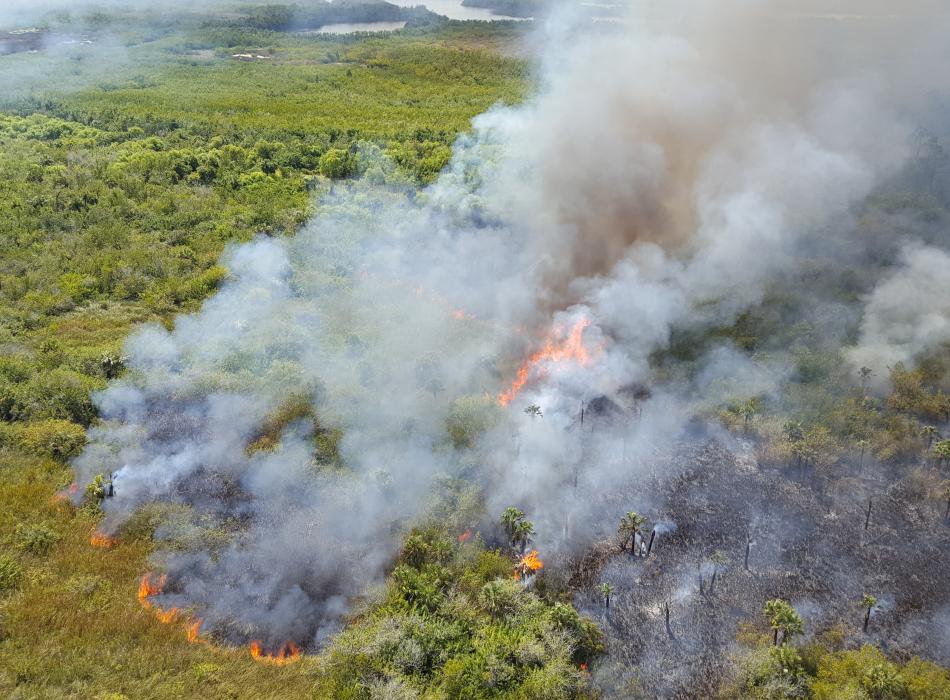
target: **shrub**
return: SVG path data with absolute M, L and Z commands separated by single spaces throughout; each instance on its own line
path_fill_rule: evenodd
M 0 554 L 0 593 L 6 592 L 16 588 L 22 576 L 22 569 L 16 560 L 10 556 L 5 554 Z
M 31 422 L 21 426 L 17 426 L 16 439 L 22 449 L 37 456 L 50 457 L 64 460 L 78 455 L 85 445 L 86 435 L 83 427 L 67 420 L 52 419 Z
M 346 150 L 331 148 L 322 155 L 319 160 L 319 172 L 326 177 L 333 179 L 339 179 L 347 177 L 355 172 L 356 168 L 356 158 Z
M 15 527 L 14 538 L 17 547 L 34 555 L 42 555 L 47 553 L 49 549 L 59 538 L 58 534 L 46 524 L 28 525 L 24 523 L 20 523 Z

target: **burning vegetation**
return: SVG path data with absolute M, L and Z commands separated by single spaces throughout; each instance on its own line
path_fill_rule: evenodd
M 526 581 L 539 570 L 543 568 L 544 564 L 539 558 L 539 553 L 536 549 L 521 557 L 516 565 L 513 576 L 515 580 Z
M 281 667 L 319 651 L 315 696 L 567 697 L 605 696 L 787 698 L 904 697 L 924 675 L 941 693 L 950 683 L 942 669 L 892 660 L 950 663 L 946 634 L 950 435 L 949 291 L 950 124 L 923 99 L 944 89 L 939 71 L 921 70 L 915 50 L 895 57 L 877 18 L 853 33 L 849 18 L 788 17 L 770 0 L 762 12 L 688 4 L 691 22 L 651 35 L 652 21 L 565 29 L 570 46 L 554 44 L 543 92 L 521 105 L 497 108 L 477 119 L 432 187 L 417 193 L 392 163 L 411 156 L 362 143 L 308 152 L 325 177 L 366 176 L 326 193 L 313 220 L 294 237 L 261 237 L 227 250 L 224 273 L 209 275 L 201 289 L 218 291 L 198 312 L 134 334 L 120 360 L 98 363 L 111 383 L 84 412 L 89 442 L 57 439 L 56 411 L 36 409 L 44 426 L 9 440 L 75 454 L 77 510 L 105 517 L 89 544 L 112 547 L 110 533 L 158 501 L 178 508 L 154 529 L 156 563 L 169 573 L 141 577 L 137 600 L 161 623 L 183 625 L 187 640 L 248 644 L 252 660 Z M 251 154 L 227 143 L 206 158 L 173 155 L 167 147 L 101 161 L 101 169 L 136 193 L 145 174 L 164 170 L 210 197 L 239 187 L 248 197 L 301 180 L 282 175 L 303 157 L 261 140 Z M 116 279 L 57 278 L 74 306 L 113 286 L 164 315 L 192 289 L 163 280 L 157 289 L 116 271 Z M 24 561 L 48 551 L 56 538 L 39 524 L 20 528 L 13 539 Z M 12 380 L 22 372 L 3 365 L 4 411 L 29 410 Z M 22 287 L 13 273 L 3 287 L 35 305 L 67 308 Z M 254 158 L 254 170 L 214 182 L 221 163 Z M 874 664 L 831 686 L 829 680 L 859 654 Z M 68 374 L 35 389 L 70 396 L 76 378 Z M 914 49 L 930 31 L 900 22 Z M 97 195 L 59 203 L 57 209 L 86 210 Z M 70 174 L 29 171 L 37 187 Z M 762 45 L 758 52 L 736 51 L 734 35 Z M 4 559 L 12 590 L 21 577 Z M 189 247 L 181 260 L 211 258 Z
M 249 648 L 251 657 L 256 661 L 282 666 L 294 662 L 300 659 L 302 655 L 302 651 L 300 647 L 293 642 L 289 641 L 280 646 L 276 651 L 272 652 L 265 651 L 260 640 L 251 641 Z
M 593 351 L 589 351 L 584 342 L 584 332 L 590 325 L 590 319 L 583 317 L 577 320 L 569 330 L 562 326 L 557 326 L 547 339 L 543 348 L 537 351 L 521 364 L 509 388 L 497 396 L 499 406 L 508 406 L 521 392 L 530 381 L 544 378 L 559 365 L 573 363 L 583 366 L 587 365 L 603 351 L 600 347 Z

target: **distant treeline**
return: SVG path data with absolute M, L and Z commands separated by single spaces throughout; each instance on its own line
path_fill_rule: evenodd
M 428 24 L 441 18 L 421 5 L 414 7 L 401 7 L 382 0 L 336 0 L 332 2 L 318 2 L 304 6 L 293 4 L 265 5 L 252 7 L 247 10 L 247 14 L 239 19 L 231 20 L 227 23 L 280 32 L 313 30 L 329 24 L 404 21 L 413 25 Z

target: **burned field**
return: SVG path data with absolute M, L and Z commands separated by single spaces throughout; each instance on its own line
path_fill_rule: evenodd
M 946 517 L 946 502 L 935 488 L 942 478 L 935 465 L 914 465 L 901 468 L 847 462 L 823 473 L 760 461 L 754 442 L 718 437 L 692 440 L 651 464 L 630 464 L 638 479 L 590 494 L 602 514 L 600 539 L 584 553 L 555 561 L 570 574 L 545 570 L 543 585 L 575 591 L 574 603 L 602 626 L 611 658 L 595 675 L 598 682 L 619 695 L 637 688 L 645 697 L 682 698 L 711 697 L 729 672 L 722 661 L 738 650 L 737 637 L 752 634 L 772 635 L 761 609 L 768 599 L 790 600 L 805 620 L 805 641 L 833 634 L 841 646 L 877 645 L 900 660 L 922 655 L 942 664 L 949 663 L 945 641 L 950 605 L 950 565 L 945 554 L 950 544 L 950 522 Z M 634 507 L 647 518 L 634 545 L 624 547 L 614 529 L 624 513 Z M 878 598 L 866 633 L 862 630 L 863 612 L 860 602 L 866 592 Z M 612 588 L 607 608 L 600 586 L 605 582 Z

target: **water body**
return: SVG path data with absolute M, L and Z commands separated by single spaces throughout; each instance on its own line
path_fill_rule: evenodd
M 521 21 L 526 19 L 494 14 L 488 8 L 463 7 L 460 0 L 387 0 L 393 4 L 403 7 L 412 7 L 422 4 L 433 12 L 455 20 L 480 20 L 484 21 L 503 20 L 516 20 Z

